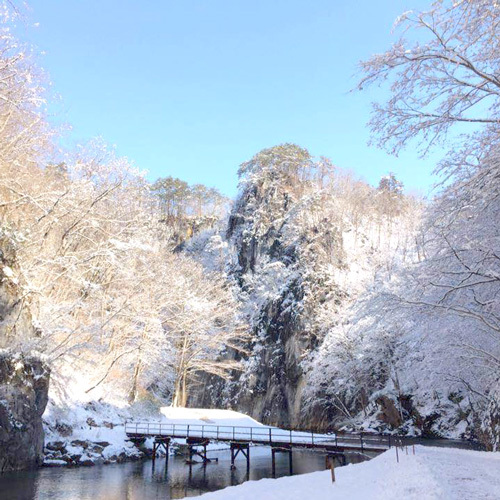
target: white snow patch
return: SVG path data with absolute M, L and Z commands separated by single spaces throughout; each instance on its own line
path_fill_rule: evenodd
M 205 425 L 231 426 L 238 427 L 265 427 L 261 423 L 257 421 L 245 414 L 230 410 L 208 409 L 162 407 L 160 411 L 164 418 L 165 422 L 174 424 Z
M 302 500 L 306 499 L 323 500 L 345 499 L 354 500 L 401 500 L 439 500 L 500 499 L 500 477 L 498 473 L 500 465 L 500 453 L 484 452 L 416 446 L 414 456 L 412 450 L 404 451 L 399 450 L 399 464 L 396 460 L 396 450 L 392 449 L 370 461 L 335 469 L 336 482 L 332 484 L 330 471 L 318 472 L 296 476 L 247 482 L 241 485 L 202 495 L 204 500 L 280 500 Z

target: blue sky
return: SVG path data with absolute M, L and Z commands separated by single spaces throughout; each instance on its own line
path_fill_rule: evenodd
M 390 33 L 394 19 L 408 8 L 425 8 L 429 4 L 420 0 L 361 0 L 354 2 L 327 0 L 153 0 L 140 2 L 128 0 L 28 0 L 31 8 L 28 25 L 20 30 L 21 37 L 35 43 L 44 54 L 39 63 L 46 69 L 61 100 L 50 108 L 54 121 L 73 125 L 67 141 L 80 142 L 100 135 L 141 168 L 148 169 L 150 179 L 170 175 L 216 187 L 231 197 L 236 193 L 238 165 L 263 148 L 284 142 L 294 142 L 309 149 L 312 154 L 328 156 L 338 166 L 350 169 L 373 184 L 389 171 L 394 171 L 408 189 L 427 192 L 433 181 L 431 175 L 437 155 L 423 160 L 410 148 L 396 159 L 368 144 L 369 132 L 366 126 L 372 100 L 383 97 L 383 91 L 375 89 L 365 93 L 348 93 L 356 82 L 357 62 L 387 48 L 396 37 Z

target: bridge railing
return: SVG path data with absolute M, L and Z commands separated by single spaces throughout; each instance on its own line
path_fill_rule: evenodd
M 318 433 L 306 431 L 297 431 L 281 429 L 276 427 L 257 426 L 253 427 L 247 426 L 230 426 L 206 424 L 190 424 L 151 422 L 127 422 L 125 426 L 126 433 L 130 436 L 144 436 L 182 438 L 195 438 L 208 439 L 216 441 L 243 441 L 257 444 L 282 445 L 294 445 L 310 447 L 333 446 L 341 446 L 362 449 L 386 449 L 391 447 L 391 436 L 370 435 L 366 434 L 348 435 L 339 435 L 332 433 Z

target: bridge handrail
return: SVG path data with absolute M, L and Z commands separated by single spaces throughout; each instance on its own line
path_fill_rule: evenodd
M 259 443 L 299 445 L 309 444 L 313 446 L 330 445 L 357 447 L 361 449 L 368 448 L 375 448 L 386 449 L 395 444 L 390 435 L 360 434 L 356 435 L 328 433 L 318 433 L 311 431 L 293 431 L 270 426 L 235 426 L 227 425 L 154 422 L 125 422 L 125 428 L 126 434 L 156 436 L 169 436 L 175 438 L 195 438 L 221 440 L 240 440 Z

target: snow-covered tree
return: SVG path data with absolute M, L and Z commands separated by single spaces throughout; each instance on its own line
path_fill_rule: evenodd
M 114 386 L 119 394 L 132 400 L 148 392 L 166 400 L 173 397 L 185 404 L 188 387 L 203 370 L 222 377 L 237 365 L 221 358 L 221 353 L 230 346 L 236 349 L 244 328 L 238 318 L 238 307 L 223 278 L 207 274 L 188 257 L 173 254 L 176 228 L 164 218 L 166 211 L 181 216 L 192 201 L 175 195 L 173 201 L 156 195 L 141 172 L 99 140 L 60 154 L 51 144 L 52 133 L 44 117 L 44 94 L 40 75 L 4 23 L 0 36 L 0 73 L 2 84 L 0 91 L 0 233 L 14 250 L 17 266 L 4 270 L 10 284 L 18 289 L 22 307 L 30 311 L 39 335 L 27 338 L 18 334 L 22 328 L 6 328 L 0 340 L 2 346 L 25 351 L 34 349 L 45 354 L 53 368 L 52 383 L 66 389 L 64 376 L 70 376 L 92 395 L 106 385 Z M 216 217 L 222 198 L 212 190 L 198 186 L 196 191 Z M 175 380 L 179 380 L 180 395 L 175 395 Z
M 427 13 L 405 13 L 397 22 L 405 27 L 405 36 L 416 33 L 420 41 L 412 43 L 402 38 L 387 52 L 374 56 L 362 65 L 366 75 L 359 87 L 390 81 L 390 99 L 375 105 L 371 126 L 379 144 L 396 153 L 412 139 L 419 140 L 425 151 L 437 142 L 445 143 L 453 129 L 463 134 L 453 136 L 453 149 L 437 168 L 445 175 L 443 189 L 427 208 L 422 231 L 414 234 L 413 257 L 396 263 L 389 275 L 382 268 L 375 286 L 368 289 L 346 316 L 344 325 L 335 327 L 328 333 L 311 375 L 312 385 L 324 400 L 323 410 L 331 409 L 328 417 L 359 421 L 376 418 L 370 425 L 385 425 L 423 432 L 483 434 L 490 443 L 498 443 L 498 361 L 499 356 L 497 298 L 499 293 L 497 249 L 499 245 L 498 172 L 499 116 L 499 58 L 497 29 L 500 11 L 496 3 L 464 0 L 457 2 L 436 1 Z M 332 375 L 327 382 L 321 374 L 326 371 Z
M 500 42 L 498 36 L 500 9 L 497 3 L 486 0 L 460 0 L 456 2 L 437 0 L 427 12 L 406 12 L 397 20 L 397 26 L 404 28 L 404 35 L 386 52 L 376 55 L 360 65 L 366 74 L 359 84 L 359 90 L 376 83 L 390 82 L 391 95 L 386 103 L 375 103 L 371 127 L 380 145 L 396 153 L 412 139 L 418 139 L 426 150 L 435 143 L 444 140 L 451 129 L 461 124 L 497 128 L 500 124 L 499 106 L 500 88 Z M 418 41 L 409 41 L 413 33 Z

